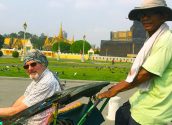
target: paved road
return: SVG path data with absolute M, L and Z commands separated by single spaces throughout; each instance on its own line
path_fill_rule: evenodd
M 25 90 L 27 86 L 31 81 L 30 79 L 22 78 L 14 78 L 4 77 L 0 77 L 0 107 L 9 106 L 21 95 L 22 95 Z M 83 84 L 87 84 L 91 82 L 92 81 L 66 81 L 66 88 L 77 86 Z M 128 100 L 128 96 L 129 98 L 135 90 L 131 90 L 124 93 L 121 93 L 117 96 L 121 97 L 120 105 L 127 100 Z M 103 111 L 103 115 L 105 119 L 105 122 L 101 125 L 114 125 L 114 121 L 111 121 L 106 118 L 106 117 L 108 114 L 108 103 Z M 85 102 L 87 100 L 84 98 L 80 100 Z M 107 87 L 105 87 L 102 91 L 106 90 L 109 86 Z M 64 80 L 61 81 L 64 82 Z

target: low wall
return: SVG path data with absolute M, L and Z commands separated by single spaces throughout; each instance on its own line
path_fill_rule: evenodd
M 111 61 L 112 63 L 112 61 L 117 62 L 128 62 L 133 63 L 135 59 L 135 58 L 121 57 L 113 57 L 103 56 L 95 55 L 90 58 L 92 60 L 107 61 Z
M 89 57 L 89 55 L 87 54 L 84 55 L 85 60 L 89 60 L 87 59 L 98 61 L 107 61 L 122 62 L 128 62 L 133 63 L 135 58 L 119 57 L 102 56 L 96 55 L 96 54 Z M 82 56 L 81 54 L 65 53 L 60 53 L 60 54 L 52 52 L 53 51 L 42 51 L 44 55 L 45 54 L 47 57 L 52 58 L 67 59 L 74 59 L 81 60 Z M 4 55 L 12 55 L 12 52 L 15 50 L 13 49 L 1 49 Z M 20 49 L 18 52 L 21 53 Z

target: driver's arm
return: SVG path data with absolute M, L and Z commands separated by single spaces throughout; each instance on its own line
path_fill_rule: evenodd
M 108 98 L 112 97 L 116 95 L 120 92 L 131 89 L 143 83 L 144 85 L 144 82 L 151 79 L 151 78 L 155 75 L 149 72 L 143 68 L 142 67 L 136 77 L 132 83 L 129 83 L 125 81 L 122 81 L 111 87 L 109 90 L 102 93 L 98 94 L 98 98 Z

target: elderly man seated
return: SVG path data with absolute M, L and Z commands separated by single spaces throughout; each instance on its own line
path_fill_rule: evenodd
M 35 104 L 53 95 L 55 92 L 60 91 L 61 91 L 60 83 L 58 81 L 57 77 L 47 68 L 48 64 L 48 61 L 45 55 L 44 55 L 38 50 L 33 50 L 33 51 L 28 53 L 25 58 L 24 61 L 24 65 L 23 67 L 32 80 L 33 80 L 27 88 L 24 94 L 16 100 L 16 101 L 11 107 L 1 108 L 0 109 L 0 116 L 10 116 L 14 115 Z M 52 108 L 50 108 L 46 110 L 36 115 L 35 115 L 28 119 L 26 125 L 46 125 L 49 117 L 52 113 L 54 109 Z

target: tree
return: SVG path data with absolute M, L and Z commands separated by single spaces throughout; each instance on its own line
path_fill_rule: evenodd
M 60 46 L 61 52 L 66 53 L 70 53 L 71 51 L 70 50 L 71 44 L 70 44 L 66 42 L 60 42 Z
M 3 56 L 3 53 L 0 49 L 0 57 Z
M 95 50 L 94 54 L 100 54 L 100 51 L 99 50 Z
M 42 50 L 45 40 L 47 36 L 43 33 L 42 32 L 39 38 L 39 44 L 40 48 L 38 49 Z
M 39 45 L 40 41 L 38 36 L 34 35 L 33 35 L 31 39 L 31 40 L 33 47 L 33 48 L 38 49 L 39 49 Z
M 24 37 L 24 31 L 19 31 L 18 34 L 18 38 L 19 38 L 23 39 Z M 32 38 L 33 35 L 27 32 L 25 34 L 25 39 L 29 39 Z M 17 38 L 17 37 L 16 36 L 16 38 Z
M 52 46 L 52 50 L 53 52 L 57 52 L 58 50 L 58 42 L 55 42 Z
M 42 32 L 41 36 L 33 35 L 32 35 L 31 39 L 30 39 L 33 46 L 33 48 L 37 49 L 42 50 L 44 43 L 45 40 L 47 36 L 45 36 Z
M 100 48 L 98 47 L 94 49 L 94 54 L 100 54 Z
M 28 39 L 32 38 L 32 34 L 31 34 L 27 32 L 25 34 L 25 38 Z
M 65 53 L 69 53 L 70 51 L 70 47 L 72 46 L 68 43 L 63 41 L 58 41 L 60 42 L 55 42 L 52 47 L 52 51 L 55 52 L 59 51 L 57 50 L 60 49 L 60 52 Z
M 18 34 L 14 33 L 9 34 L 9 37 L 12 38 L 17 38 L 18 36 Z
M 4 38 L 1 34 L 0 36 L 0 50 L 3 46 L 4 42 Z
M 19 57 L 19 52 L 17 51 L 13 51 L 12 53 L 12 57 L 17 58 Z
M 24 36 L 24 32 L 23 31 L 19 31 L 18 34 L 18 38 L 22 38 L 23 40 Z
M 77 40 L 79 41 L 76 41 L 72 44 L 70 49 L 72 53 L 82 53 L 83 51 L 83 43 L 84 45 L 84 53 L 87 53 L 88 51 L 91 47 L 91 46 L 87 41 L 81 40 Z

